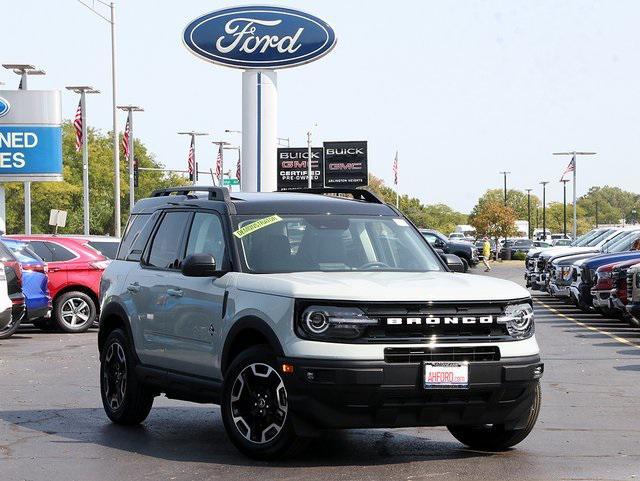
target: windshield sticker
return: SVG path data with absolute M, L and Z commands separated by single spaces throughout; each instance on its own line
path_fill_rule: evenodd
M 407 227 L 408 227 L 408 223 L 403 219 L 399 218 L 394 218 L 393 220 L 398 226 Z
M 232 233 L 238 238 L 241 238 L 269 225 L 282 221 L 281 217 L 277 215 L 274 215 L 258 220 L 236 230 Z

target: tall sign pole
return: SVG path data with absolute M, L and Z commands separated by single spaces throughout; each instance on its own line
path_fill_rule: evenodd
M 277 122 L 278 91 L 276 70 L 305 64 L 318 59 L 332 50 L 336 43 L 335 32 L 326 22 L 307 13 L 283 7 L 263 6 L 245 6 L 222 9 L 203 15 L 189 23 L 183 33 L 183 44 L 197 57 L 222 66 L 242 69 L 242 153 L 241 174 L 243 191 L 275 191 L 277 187 L 278 170 L 277 153 L 278 143 Z
M 512 172 L 506 171 L 501 171 L 500 174 L 503 175 L 504 179 L 504 204 L 506 207 L 507 203 L 507 175 L 511 173 Z
M 591 155 L 595 155 L 597 152 L 589 152 L 574 151 L 570 152 L 554 152 L 553 155 L 571 156 L 573 161 L 573 227 L 572 232 L 574 240 L 577 236 L 577 181 L 576 183 L 577 175 L 577 157 L 580 156 Z
M 127 117 L 128 133 L 125 128 L 124 135 L 129 136 L 126 140 L 128 147 L 128 158 L 126 159 L 128 163 L 129 185 L 129 212 L 132 213 L 135 203 L 135 174 L 134 163 L 135 165 L 134 139 L 133 112 L 142 112 L 145 110 L 139 106 L 131 105 L 122 105 L 116 107 L 119 109 L 127 112 Z
M 532 236 L 531 221 L 531 193 L 532 189 L 525 189 L 527 193 L 527 203 L 528 223 L 528 237 L 530 240 Z
M 547 242 L 546 241 L 547 239 L 546 222 L 546 185 L 550 182 L 546 181 L 543 181 L 539 183 L 543 186 L 543 241 Z
M 566 184 L 570 181 L 566 179 L 560 180 L 563 184 L 563 232 L 565 239 L 567 236 L 567 197 Z M 574 175 L 575 177 L 575 173 L 574 171 Z M 574 222 L 575 224 L 575 219 Z
M 19 90 L 27 90 L 28 76 L 31 75 L 45 75 L 44 70 L 36 69 L 34 65 L 24 64 L 4 64 L 3 67 L 11 70 L 15 73 L 20 76 Z M 25 234 L 31 234 L 31 181 L 24 181 L 24 218 Z
M 86 105 L 86 94 L 96 94 L 101 92 L 89 86 L 66 86 L 67 90 L 80 94 L 81 121 L 82 121 L 81 131 L 82 141 L 82 171 L 83 193 L 83 231 L 84 235 L 90 235 L 89 180 L 88 147 L 88 127 Z

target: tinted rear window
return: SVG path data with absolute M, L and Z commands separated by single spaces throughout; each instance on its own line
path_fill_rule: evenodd
M 88 244 L 89 246 L 98 251 L 108 259 L 115 259 L 117 254 L 118 250 L 119 243 L 112 241 L 89 241 Z

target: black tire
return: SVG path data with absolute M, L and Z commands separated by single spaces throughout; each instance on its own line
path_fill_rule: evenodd
M 306 440 L 296 435 L 288 408 L 287 395 L 283 380 L 279 372 L 275 356 L 269 348 L 261 345 L 250 348 L 239 354 L 232 362 L 224 377 L 221 405 L 221 413 L 227 435 L 238 450 L 250 458 L 262 460 L 274 460 L 293 456 L 306 447 Z
M 14 320 L 13 317 L 9 325 L 7 325 L 4 329 L 0 330 L 0 340 L 5 339 L 7 339 L 14 335 L 15 333 L 18 329 L 21 323 L 21 318 Z
M 94 301 L 90 296 L 83 292 L 77 291 L 71 291 L 63 294 L 55 299 L 53 309 L 53 318 L 58 328 L 67 333 L 79 333 L 87 331 L 93 324 L 96 319 L 96 306 Z
M 488 451 L 503 451 L 523 441 L 529 434 L 533 428 L 539 415 L 541 403 L 541 391 L 539 383 L 536 383 L 535 390 L 531 407 L 527 415 L 527 422 L 525 427 L 521 429 L 505 429 L 504 425 L 476 426 L 448 426 L 448 430 L 457 440 L 473 449 Z
M 124 425 L 137 425 L 146 419 L 152 407 L 154 399 L 154 393 L 140 382 L 135 373 L 135 363 L 130 344 L 124 332 L 117 328 L 109 334 L 101 351 L 100 360 L 100 387 L 103 406 L 106 413 L 110 420 L 117 424 Z
M 470 266 L 469 262 L 466 258 L 462 257 L 459 258 L 461 259 L 463 266 L 465 274 L 466 273 L 469 271 Z

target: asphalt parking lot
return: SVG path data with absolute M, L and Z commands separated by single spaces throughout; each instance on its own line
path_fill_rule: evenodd
M 128 429 L 111 425 L 102 411 L 98 386 L 98 361 L 95 331 L 79 335 L 49 334 L 27 329 L 0 344 L 0 477 L 3 481 L 26 480 L 64 481 L 237 479 L 289 480 L 345 480 L 498 479 L 545 480 L 574 479 L 623 480 L 640 478 L 640 333 L 618 320 L 603 319 L 599 314 L 585 314 L 542 295 L 536 295 L 537 334 L 546 366 L 543 381 L 543 408 L 534 432 L 516 448 L 504 453 L 490 454 L 465 449 L 443 428 L 368 430 L 327 433 L 298 459 L 274 464 L 259 463 L 240 456 L 226 439 L 218 408 L 158 398 L 145 425 Z M 522 282 L 523 266 L 518 263 L 497 264 L 490 274 Z

